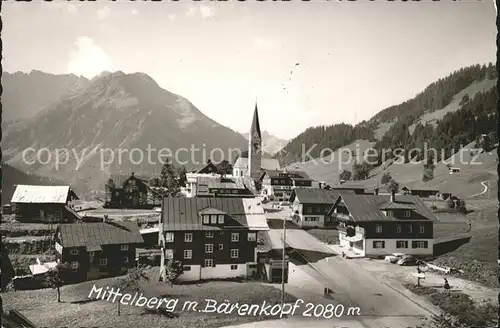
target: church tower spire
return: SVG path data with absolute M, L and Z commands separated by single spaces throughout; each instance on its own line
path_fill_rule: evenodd
M 260 177 L 261 169 L 261 155 L 262 139 L 259 120 L 257 103 L 256 101 L 252 123 L 250 130 L 249 144 L 248 155 L 248 173 L 252 179 L 257 179 Z

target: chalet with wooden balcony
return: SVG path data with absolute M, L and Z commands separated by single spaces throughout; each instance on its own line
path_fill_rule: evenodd
M 72 281 L 80 281 L 96 279 L 103 277 L 120 275 L 124 273 L 127 269 L 135 266 L 136 248 L 140 246 L 144 242 L 136 222 L 128 221 L 117 222 L 110 221 L 89 223 L 59 224 L 55 234 L 55 246 L 57 261 L 69 264 L 72 274 L 68 275 Z
M 331 220 L 334 218 L 327 215 L 330 209 L 337 200 L 339 196 L 344 193 L 355 193 L 351 191 L 340 191 L 315 188 L 297 188 L 292 191 L 290 199 L 289 199 L 292 205 L 292 216 L 295 223 L 302 227 L 336 227 L 336 221 Z
M 183 265 L 183 274 L 177 279 L 181 281 L 193 281 L 217 279 L 242 278 L 253 276 L 258 273 L 257 258 L 257 232 L 269 230 L 262 205 L 257 198 L 203 198 L 169 197 L 163 199 L 162 212 L 160 223 L 159 243 L 161 250 L 161 260 L 160 279 L 166 281 L 167 268 L 170 261 L 180 261 Z
M 261 195 L 272 200 L 288 201 L 292 193 L 295 188 L 319 188 L 319 183 L 311 179 L 305 172 L 299 171 L 277 170 L 268 170 L 263 172 L 260 178 L 262 184 Z
M 328 215 L 339 222 L 338 226 L 340 246 L 349 248 L 363 256 L 370 257 L 381 257 L 394 253 L 401 253 L 423 257 L 433 257 L 433 228 L 437 218 L 425 204 L 420 197 L 408 195 L 370 195 L 344 194 L 339 196 L 337 200 L 330 210 Z
M 148 200 L 149 184 L 150 178 L 148 177 L 135 175 L 133 171 L 130 175 L 125 175 L 115 174 L 111 175 L 105 186 L 106 196 L 105 207 L 110 208 L 128 208 L 133 209 L 150 207 Z

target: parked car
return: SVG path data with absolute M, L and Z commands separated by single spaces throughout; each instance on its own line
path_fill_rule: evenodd
M 391 255 L 389 255 L 384 258 L 384 260 L 394 264 L 398 262 L 399 260 L 405 256 L 405 254 L 401 253 L 394 253 Z
M 410 255 L 405 255 L 407 256 L 404 256 L 400 259 L 397 262 L 398 265 L 403 266 L 414 266 L 418 265 L 423 264 L 423 262 Z

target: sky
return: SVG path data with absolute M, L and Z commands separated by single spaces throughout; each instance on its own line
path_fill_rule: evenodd
M 143 72 L 151 76 L 163 88 L 185 97 L 210 118 L 239 132 L 247 132 L 250 128 L 254 105 L 258 101 L 261 128 L 281 138 L 290 139 L 312 126 L 346 123 L 355 124 L 371 117 L 382 109 L 410 99 L 432 82 L 464 66 L 495 61 L 495 9 L 492 1 L 389 2 L 377 1 L 339 2 L 314 0 L 309 2 L 213 2 L 209 1 L 149 2 L 59 2 L 3 3 L 3 68 L 8 72 L 37 70 L 58 74 L 70 72 L 91 78 L 103 71 Z

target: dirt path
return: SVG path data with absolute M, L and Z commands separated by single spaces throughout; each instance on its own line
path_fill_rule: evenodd
M 485 194 L 488 190 L 489 186 L 488 188 L 487 182 L 489 185 L 490 181 L 491 180 L 487 180 L 480 182 L 481 184 L 484 188 L 485 189 L 481 192 L 467 197 L 470 198 L 471 198 Z

